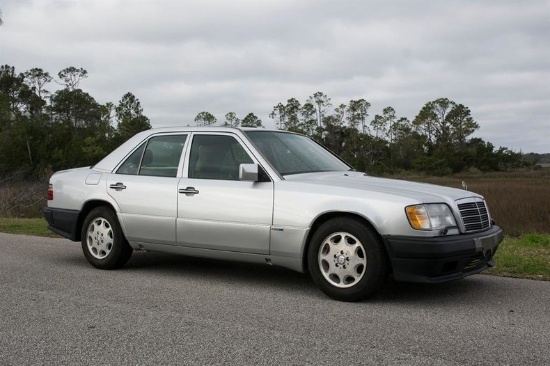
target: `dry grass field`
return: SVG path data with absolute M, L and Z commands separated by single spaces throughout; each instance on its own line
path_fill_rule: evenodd
M 37 181 L 31 182 L 23 180 L 16 180 L 12 178 L 8 180 L 0 181 L 0 217 L 13 218 L 25 218 L 40 217 L 46 204 L 46 200 L 48 184 L 47 181 Z
M 499 226 L 503 227 L 507 235 L 516 236 L 531 233 L 543 233 L 550 234 L 550 169 L 540 169 L 538 170 L 519 170 L 508 172 L 482 173 L 464 173 L 448 177 L 434 177 L 418 175 L 402 175 L 395 178 L 438 184 L 458 188 L 462 188 L 462 181 L 466 182 L 469 190 L 482 194 L 488 202 L 491 214 Z M 8 179 L 0 179 L 0 217 L 21 218 L 41 217 L 42 209 L 46 203 L 47 180 L 28 182 L 12 177 Z

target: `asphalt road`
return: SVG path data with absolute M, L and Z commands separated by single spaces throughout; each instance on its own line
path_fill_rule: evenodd
M 436 285 L 401 284 L 390 281 L 379 295 L 364 303 L 341 303 L 325 297 L 306 275 L 275 267 L 208 260 L 149 253 L 135 253 L 125 269 L 114 271 L 96 270 L 87 263 L 78 244 L 67 240 L 0 234 L 0 365 L 55 364 L 139 364 L 148 365 L 171 364 L 278 364 L 347 365 L 351 364 L 486 365 L 550 365 L 550 282 L 542 282 L 477 275 L 458 282 Z

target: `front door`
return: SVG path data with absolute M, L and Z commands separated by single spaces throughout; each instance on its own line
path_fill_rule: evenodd
M 255 162 L 236 136 L 232 134 L 219 134 L 195 134 L 191 146 L 187 176 L 180 180 L 178 187 L 177 243 L 182 246 L 209 249 L 262 254 L 268 254 L 273 205 L 273 181 L 259 182 L 239 181 L 239 164 L 247 164 Z

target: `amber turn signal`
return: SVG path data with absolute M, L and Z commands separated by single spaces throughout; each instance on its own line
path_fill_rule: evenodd
M 421 205 L 417 205 L 415 206 L 410 206 L 406 207 L 406 211 L 408 219 L 411 225 L 414 229 L 421 230 L 430 230 L 431 226 L 429 218 L 425 206 Z

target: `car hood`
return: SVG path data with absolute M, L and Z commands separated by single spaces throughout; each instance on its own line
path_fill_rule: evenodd
M 344 172 L 325 172 L 301 174 L 289 175 L 284 176 L 285 180 L 312 184 L 327 185 L 325 186 L 348 188 L 394 195 L 405 197 L 425 202 L 444 202 L 450 198 L 454 201 L 461 199 L 472 197 L 483 197 L 478 194 L 464 190 L 425 183 L 421 183 L 392 179 L 373 177 L 363 173 L 350 171 Z

